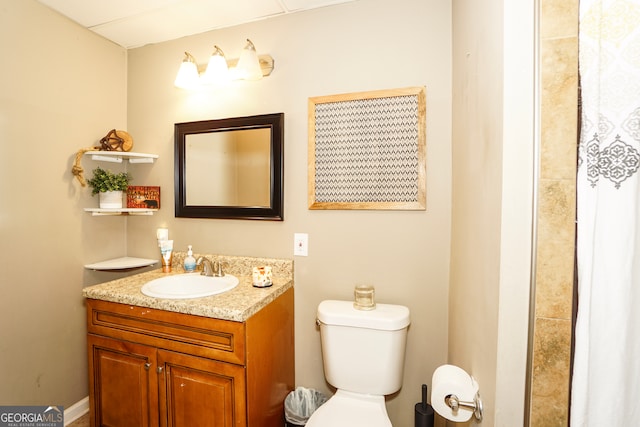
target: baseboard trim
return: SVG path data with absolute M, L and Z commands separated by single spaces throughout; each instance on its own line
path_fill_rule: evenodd
M 89 412 L 89 398 L 88 396 L 77 402 L 68 408 L 64 412 L 64 418 L 65 426 L 67 426 L 84 415 Z

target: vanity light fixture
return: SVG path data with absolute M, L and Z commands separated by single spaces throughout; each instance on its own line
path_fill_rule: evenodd
M 254 44 L 248 39 L 239 59 L 227 60 L 221 48 L 216 45 L 206 67 L 198 65 L 196 59 L 187 51 L 174 82 L 175 86 L 184 89 L 195 89 L 203 85 L 222 84 L 232 80 L 242 79 L 247 80 L 258 80 L 265 76 L 270 75 L 274 67 L 274 59 L 268 55 L 258 55 Z

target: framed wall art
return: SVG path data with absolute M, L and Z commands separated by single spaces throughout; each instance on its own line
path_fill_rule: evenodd
M 344 94 L 309 98 L 308 111 L 309 135 L 308 150 L 308 209 L 359 209 L 426 210 L 426 98 L 424 86 L 398 89 Z
M 127 190 L 127 208 L 135 208 L 156 209 L 160 208 L 160 186 L 129 186 Z

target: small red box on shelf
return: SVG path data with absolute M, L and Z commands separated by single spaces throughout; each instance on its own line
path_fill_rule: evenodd
M 127 208 L 160 209 L 160 186 L 129 186 L 127 192 Z

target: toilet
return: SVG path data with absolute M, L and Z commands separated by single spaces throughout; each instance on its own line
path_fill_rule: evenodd
M 353 301 L 328 300 L 320 302 L 317 312 L 317 320 L 320 330 L 325 379 L 338 390 L 328 401 L 314 412 L 306 423 L 306 427 L 392 427 L 385 405 L 385 396 L 396 392 L 401 388 L 403 375 L 407 329 L 410 322 L 409 308 L 403 306 L 387 304 L 376 304 L 374 309 L 368 310 L 355 309 Z

